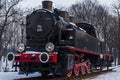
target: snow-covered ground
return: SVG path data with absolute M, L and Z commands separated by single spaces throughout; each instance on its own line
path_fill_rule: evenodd
M 41 74 L 36 72 L 37 73 L 31 74 L 27 75 L 29 76 L 23 75 L 19 75 L 18 72 L 0 72 L 0 80 L 12 80 L 22 78 L 35 77 L 42 75 Z M 97 77 L 90 79 L 88 80 L 120 80 L 120 67 L 116 67 L 116 69 L 115 69 L 111 72 L 97 76 Z
M 0 80 L 12 80 L 22 78 L 35 77 L 42 75 L 41 74 L 37 72 L 33 74 L 29 74 L 28 76 L 21 74 L 23 75 L 19 75 L 18 72 L 0 72 Z M 87 80 L 120 80 L 120 67 L 116 67 L 113 71 L 108 73 L 97 76 L 93 78 Z
M 120 67 L 116 67 L 113 71 L 108 73 L 97 76 L 95 78 L 89 79 L 92 80 L 120 80 Z
M 37 72 L 33 74 L 30 74 L 27 76 L 22 74 L 20 75 L 20 74 L 18 74 L 18 72 L 11 72 L 15 70 L 14 68 L 12 68 L 12 64 L 13 64 L 13 62 L 8 61 L 6 59 L 5 57 L 2 57 L 1 61 L 0 61 L 0 80 L 14 80 L 14 79 L 18 79 L 18 78 L 29 78 L 29 77 L 36 77 L 42 75 L 39 72 Z M 9 72 L 4 72 L 4 71 L 9 71 Z M 7 62 L 6 61 L 7 61 Z M 6 69 L 6 70 L 5 70 Z
M 7 69 L 7 71 L 13 71 L 13 69 L 11 65 L 12 65 L 12 62 L 7 62 L 6 64 L 6 60 L 2 59 L 0 62 L 0 80 L 12 80 L 22 78 L 35 77 L 42 75 L 41 74 L 37 72 L 33 74 L 29 74 L 28 76 L 21 74 L 23 75 L 18 74 L 18 72 L 5 72 L 4 71 L 6 67 Z M 97 76 L 93 78 L 87 80 L 120 80 L 120 66 L 117 66 L 113 71 L 108 73 Z M 7 67 L 6 66 L 7 63 Z
M 19 75 L 18 72 L 0 72 L 0 80 L 12 80 L 16 79 L 23 78 L 36 77 L 41 75 L 41 74 L 37 72 L 33 74 L 29 74 L 28 76 L 21 74 L 23 75 Z
M 5 70 L 8 71 L 14 71 L 14 68 L 12 66 L 13 62 L 12 61 L 8 61 L 5 57 L 2 57 L 0 63 L 0 72 L 4 72 Z

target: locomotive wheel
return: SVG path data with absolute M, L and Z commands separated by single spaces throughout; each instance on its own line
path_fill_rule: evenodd
M 107 61 L 107 71 L 109 69 L 109 65 L 110 65 L 109 61 Z
M 69 72 L 68 70 L 67 77 L 71 77 L 73 70 L 70 70 Z
M 101 63 L 100 68 L 101 72 L 103 69 L 103 65 Z
M 81 66 L 80 69 L 81 67 L 81 73 L 83 76 L 86 72 L 85 66 Z
M 77 77 L 78 76 L 80 72 L 80 68 L 76 66 L 74 68 L 74 73 Z
M 100 61 L 100 70 L 102 71 L 104 66 L 104 62 L 101 60 Z
M 87 73 L 89 74 L 91 70 L 91 63 L 89 62 L 87 62 Z
M 59 68 L 58 70 L 57 68 L 58 72 L 60 72 L 61 76 L 65 76 L 70 77 L 72 74 L 74 66 L 74 56 L 73 55 L 68 53 L 69 52 L 64 52 L 64 51 L 60 53 L 63 53 L 59 55 L 59 65 L 60 63 Z

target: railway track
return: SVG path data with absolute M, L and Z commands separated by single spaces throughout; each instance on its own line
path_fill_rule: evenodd
M 26 78 L 14 79 L 15 80 L 78 80 L 91 79 L 98 76 L 99 75 L 104 74 L 110 72 L 112 72 L 114 68 L 112 68 L 108 70 L 99 71 L 93 72 L 88 74 L 76 76 L 71 76 L 70 78 L 66 77 L 59 77 L 61 76 L 54 77 L 50 76 L 46 77 L 40 77 Z

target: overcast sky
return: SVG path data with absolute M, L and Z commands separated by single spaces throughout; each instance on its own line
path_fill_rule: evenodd
M 31 8 L 32 7 L 33 8 L 38 6 L 41 5 L 41 1 L 44 1 L 42 0 L 24 0 L 21 2 L 20 3 L 21 8 Z M 54 7 L 61 6 L 69 7 L 70 5 L 76 3 L 78 1 L 83 1 L 81 0 L 50 0 L 54 2 L 53 3 Z M 109 6 L 117 0 L 98 0 L 100 4 L 106 5 Z

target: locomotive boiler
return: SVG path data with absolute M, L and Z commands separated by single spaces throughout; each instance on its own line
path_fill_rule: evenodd
M 102 42 L 98 39 L 97 39 L 94 26 L 90 24 L 84 23 L 74 23 L 70 21 L 73 21 L 69 19 L 69 14 L 65 11 L 61 11 L 57 9 L 52 10 L 52 2 L 50 1 L 43 1 L 43 8 L 32 12 L 30 15 L 27 15 L 26 20 L 26 44 L 22 43 L 18 45 L 18 48 L 17 53 L 11 53 L 13 52 L 8 53 L 7 58 L 9 61 L 13 61 L 13 65 L 16 69 L 19 68 L 19 73 L 24 73 L 28 75 L 30 73 L 35 72 L 39 72 L 43 75 L 49 75 L 47 74 L 52 73 L 55 75 L 66 75 L 69 77 L 71 76 L 73 72 L 74 72 L 76 76 L 80 74 L 90 73 L 90 72 L 93 68 L 106 66 L 109 67 L 113 59 L 114 58 L 110 55 L 105 55 L 105 50 L 103 46 L 103 42 Z

